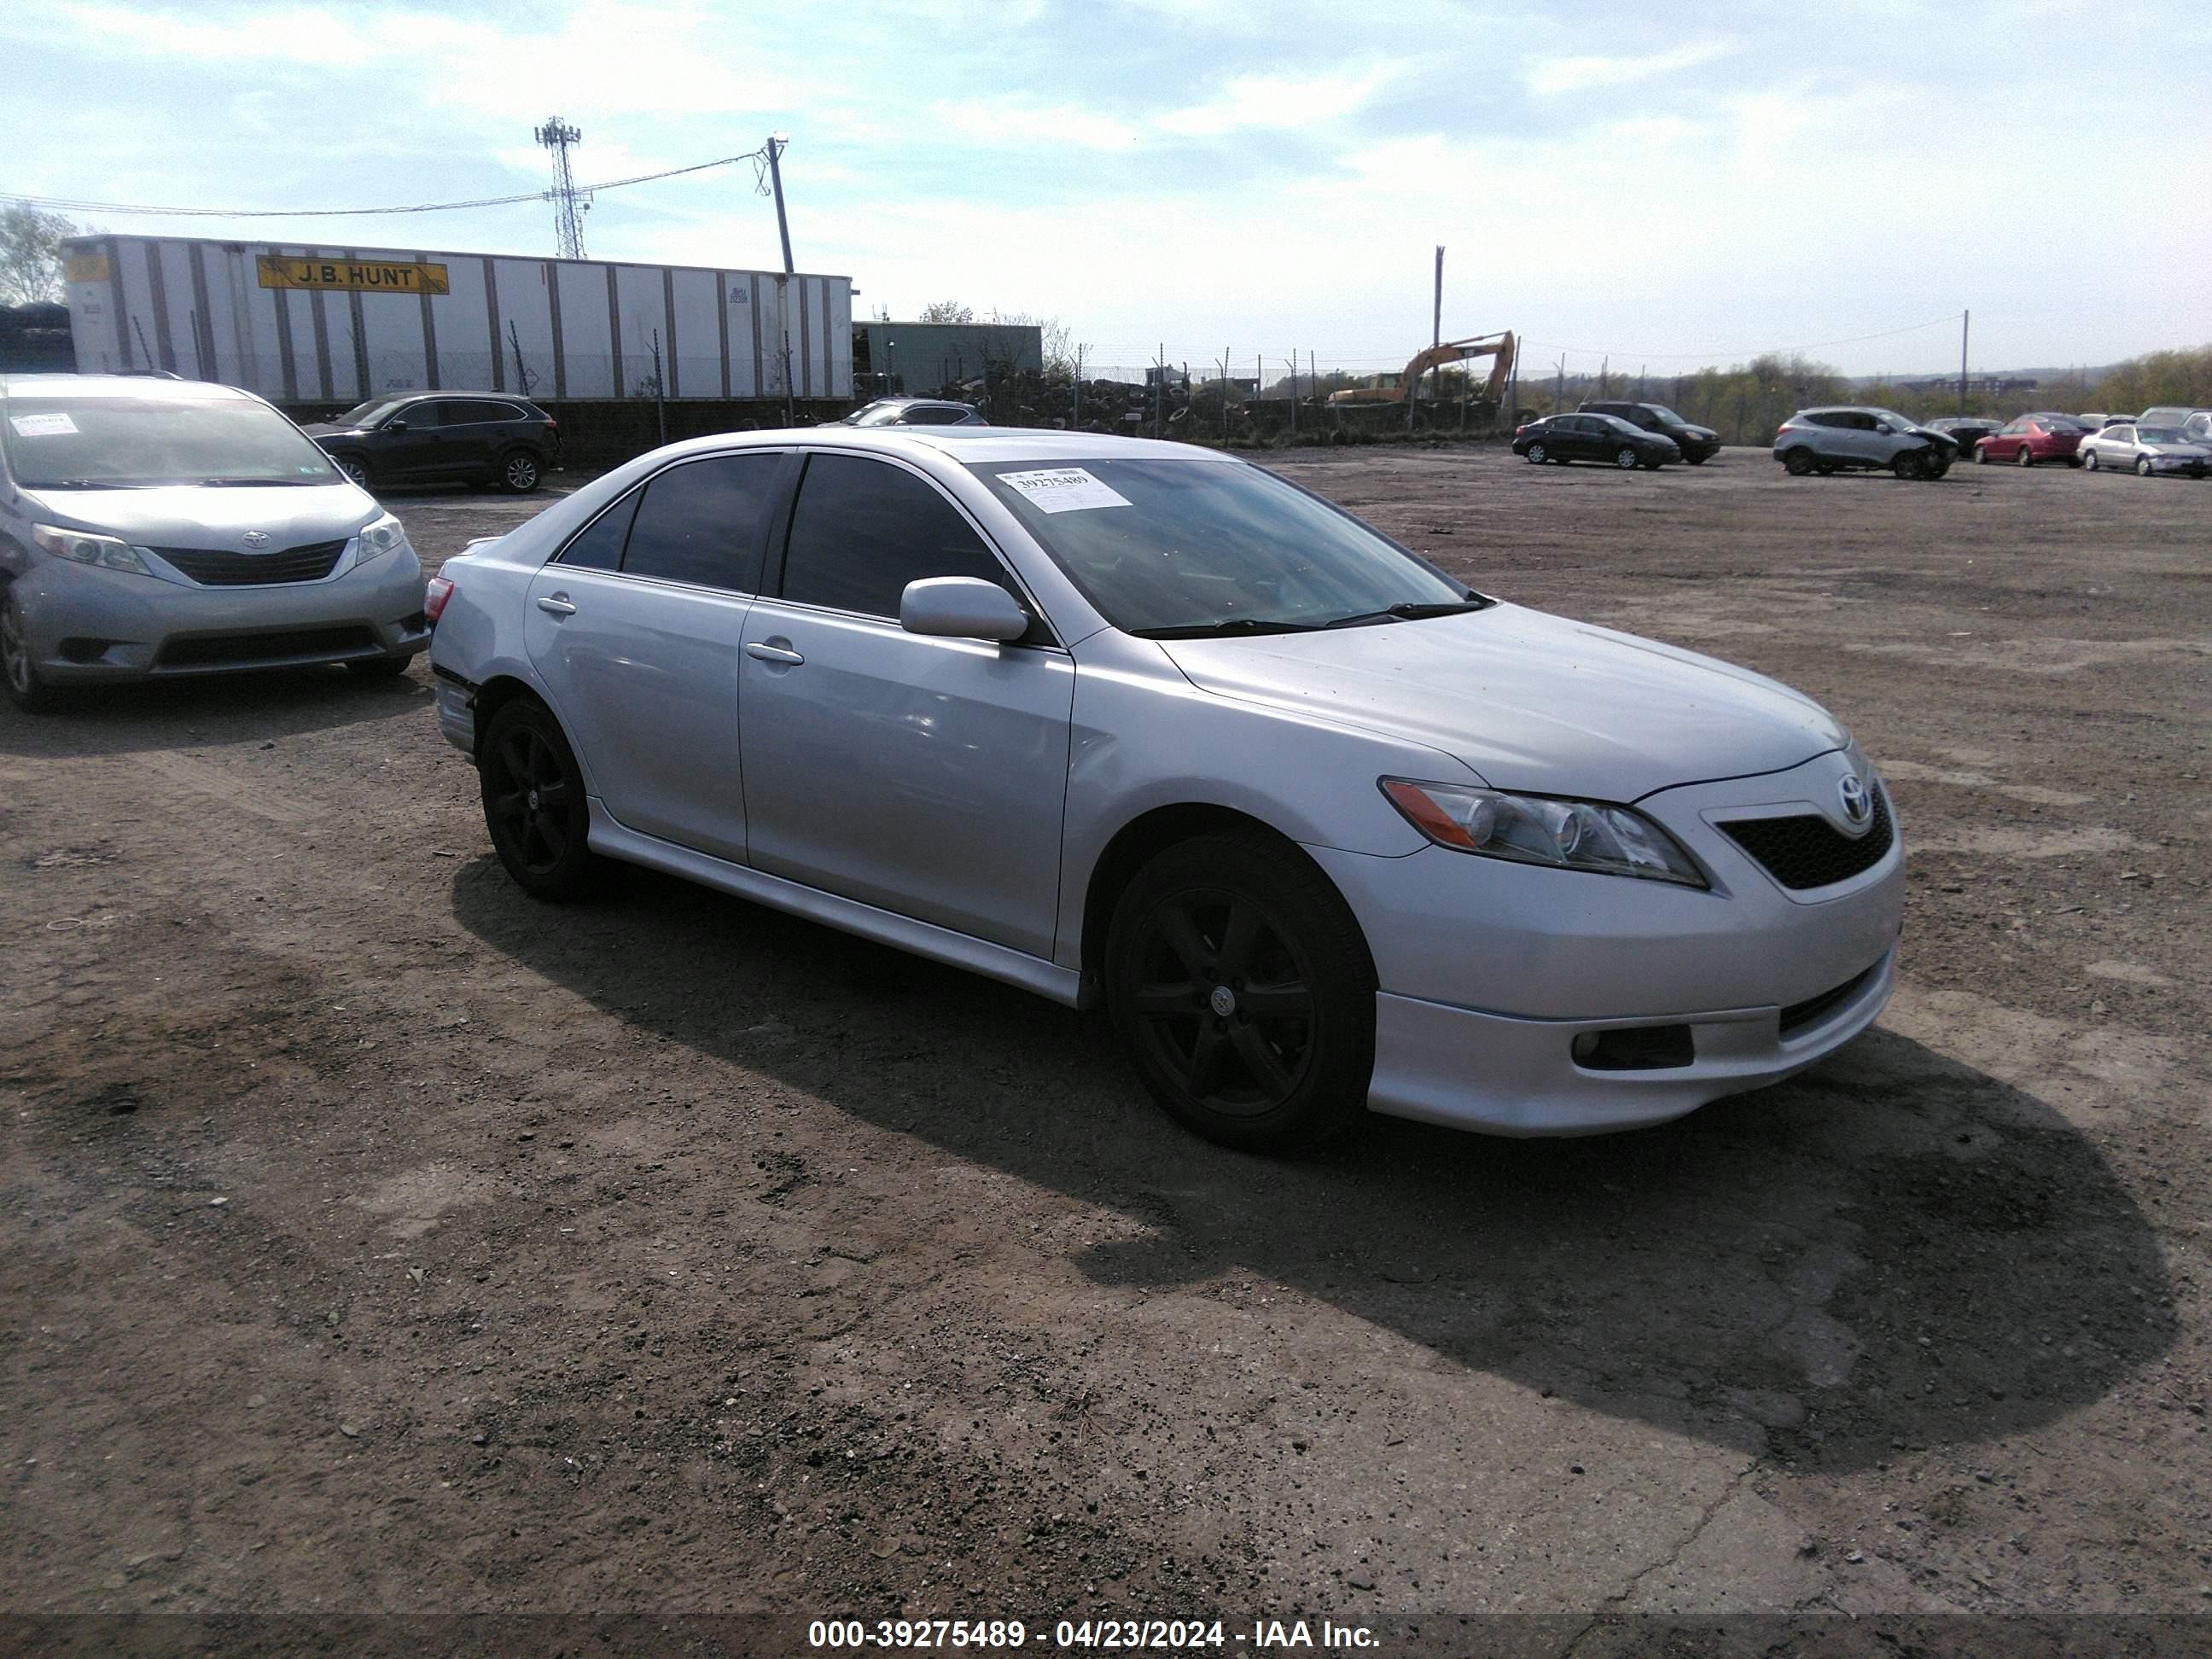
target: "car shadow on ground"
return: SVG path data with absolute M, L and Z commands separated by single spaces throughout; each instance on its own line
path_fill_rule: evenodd
M 458 918 L 487 945 L 623 1020 L 815 1097 L 839 1111 L 1132 1218 L 1131 1239 L 1080 1249 L 1074 1265 L 1095 1282 L 1162 1286 L 1202 1282 L 1241 1268 L 1399 1334 L 1455 1364 L 1497 1374 L 1607 1413 L 1826 1468 L 1863 1468 L 1905 1449 L 1994 1442 L 2095 1401 L 2172 1346 L 2178 1328 L 2172 1291 L 2150 1223 L 2091 1144 L 2045 1103 L 1906 1038 L 1878 1030 L 1806 1076 L 1643 1133 L 1577 1140 L 1510 1141 L 1376 1118 L 1351 1140 L 1297 1161 L 1267 1160 L 1214 1148 L 1182 1131 L 1145 1097 L 1098 1018 L 659 875 L 625 869 L 603 899 L 561 909 L 529 901 L 486 856 L 457 872 L 452 897 Z
M 340 666 L 307 667 L 141 682 L 71 690 L 58 708 L 33 716 L 0 703 L 0 754 L 59 757 L 135 753 L 276 739 L 419 713 L 433 701 L 425 670 L 418 658 L 406 678 L 384 681 L 363 680 Z

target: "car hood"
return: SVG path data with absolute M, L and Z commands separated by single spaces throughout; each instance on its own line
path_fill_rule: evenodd
M 2147 442 L 2138 441 L 2136 447 L 2158 455 L 2189 459 L 2203 457 L 2212 458 L 2212 448 L 2198 443 Z
M 257 487 L 180 486 L 130 489 L 45 489 L 24 492 L 40 504 L 43 515 L 72 528 L 112 534 L 136 544 L 236 549 L 244 532 L 264 532 L 275 549 L 349 536 L 378 517 L 380 510 L 371 497 L 348 482 L 328 485 Z
M 1718 434 L 1715 429 L 1684 423 L 1678 427 L 1664 428 L 1669 436 L 1680 432 L 1700 441 L 1712 441 L 1717 440 Z
M 1628 802 L 1674 785 L 1781 770 L 1849 743 L 1841 724 L 1809 698 L 1761 675 L 1677 647 L 1504 603 L 1476 613 L 1305 634 L 1158 641 L 1183 674 L 1205 691 L 1371 729 L 1445 750 L 1495 787 Z
M 319 439 L 337 436 L 360 437 L 368 435 L 369 428 L 325 422 L 303 423 L 301 430 L 313 438 Z

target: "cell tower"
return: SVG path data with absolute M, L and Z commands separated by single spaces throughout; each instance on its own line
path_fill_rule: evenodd
M 578 190 L 574 181 L 569 156 L 570 147 L 581 141 L 581 132 L 556 115 L 533 131 L 534 140 L 552 152 L 556 182 L 550 194 L 556 207 L 556 222 L 559 258 L 579 259 L 584 257 L 580 218 L 590 204 L 587 193 Z

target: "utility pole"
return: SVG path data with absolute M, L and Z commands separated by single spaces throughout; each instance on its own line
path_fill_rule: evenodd
M 1560 412 L 1564 403 L 1564 386 L 1565 356 L 1564 352 L 1558 366 L 1558 374 L 1555 385 L 1555 395 L 1552 412 L 1554 416 Z
M 1222 431 L 1225 445 L 1230 433 L 1229 397 L 1230 390 L 1231 361 L 1230 349 L 1225 347 L 1222 367 L 1221 389 L 1222 406 Z
M 1155 422 L 1156 438 L 1164 439 L 1165 428 L 1164 396 L 1167 380 L 1167 361 L 1164 356 L 1164 342 L 1159 345 L 1156 372 Z
M 589 205 L 588 196 L 575 188 L 568 150 L 581 139 L 581 132 L 556 114 L 533 131 L 534 140 L 552 153 L 555 184 L 549 195 L 555 204 L 558 257 L 573 260 L 584 258 L 580 216 Z
M 1298 375 L 1297 353 L 1295 348 L 1289 360 L 1291 381 L 1290 433 L 1294 441 L 1297 431 L 1297 418 L 1300 388 Z
M 1070 430 L 1080 429 L 1080 397 L 1084 348 L 1080 343 L 1075 349 L 1074 374 L 1072 387 L 1073 400 Z
M 785 411 L 787 427 L 796 425 L 791 371 L 790 331 L 788 313 L 789 285 L 794 270 L 783 189 L 781 179 L 780 156 L 787 145 L 787 137 L 779 132 L 769 135 L 765 148 L 778 223 L 784 270 L 779 283 L 779 320 L 781 326 Z
M 1963 416 L 1967 413 L 1968 347 L 1971 314 L 1970 309 L 1962 312 L 1961 356 L 1959 389 L 1959 414 Z
M 1432 316 L 1432 349 L 1441 345 L 1441 316 L 1442 289 L 1445 250 L 1440 244 L 1435 250 L 1435 262 Z M 1441 395 L 1441 365 L 1431 365 L 1431 400 Z
M 653 384 L 659 441 L 665 446 L 667 441 L 665 404 L 665 378 L 661 351 L 660 333 L 657 327 L 652 333 L 652 355 L 653 365 Z

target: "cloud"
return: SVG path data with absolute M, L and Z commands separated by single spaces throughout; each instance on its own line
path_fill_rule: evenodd
M 1728 41 L 1712 40 L 1686 45 L 1665 52 L 1642 56 L 1577 56 L 1540 59 L 1530 66 L 1523 78 L 1529 92 L 1540 95 L 1553 95 L 1632 83 L 1670 75 L 1734 52 L 1738 47 Z
M 1139 128 L 1118 118 L 1066 104 L 1048 106 L 992 99 L 972 99 L 953 102 L 939 102 L 933 107 L 933 116 L 957 132 L 981 142 L 1014 144 L 1069 144 L 1091 150 L 1133 148 L 1139 138 Z
M 1216 137 L 1240 130 L 1293 127 L 1342 118 L 1364 107 L 1398 72 L 1395 65 L 1384 65 L 1355 72 L 1331 72 L 1306 76 L 1262 75 L 1232 76 L 1213 99 L 1157 117 L 1155 125 L 1163 131 L 1190 137 Z

